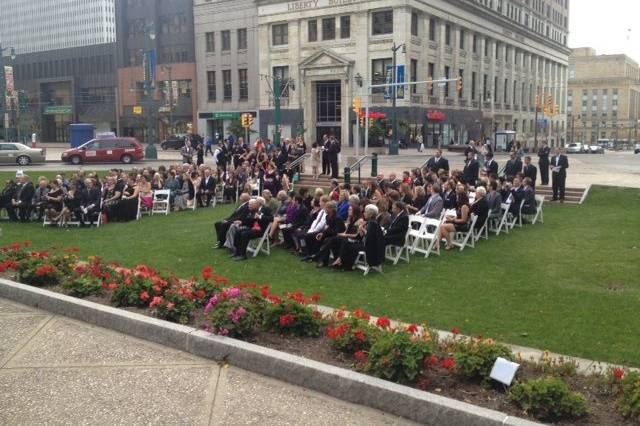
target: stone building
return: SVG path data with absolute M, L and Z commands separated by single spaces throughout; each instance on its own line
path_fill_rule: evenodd
M 640 68 L 637 62 L 625 55 L 597 55 L 594 48 L 574 48 L 569 59 L 569 79 L 567 109 L 569 116 L 569 140 L 585 143 L 594 143 L 605 140 L 616 141 L 622 144 L 638 141 L 638 127 L 640 123 Z

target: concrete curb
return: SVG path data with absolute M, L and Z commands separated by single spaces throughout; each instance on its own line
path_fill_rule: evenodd
M 108 306 L 102 305 L 0 278 L 0 297 L 57 314 L 83 321 L 214 360 L 225 361 L 240 368 L 320 392 L 345 401 L 374 408 L 428 425 L 461 424 L 472 426 L 506 425 L 523 426 L 539 424 L 498 412 L 393 383 L 380 379 L 245 342 L 211 334 L 204 331 Z

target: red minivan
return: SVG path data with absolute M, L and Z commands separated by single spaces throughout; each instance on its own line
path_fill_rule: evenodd
M 130 164 L 135 161 L 139 161 L 144 159 L 144 150 L 141 144 L 134 138 L 112 138 L 108 139 L 94 139 L 78 147 L 67 150 L 63 152 L 61 158 L 63 162 L 68 162 L 77 165 L 77 164 L 95 162 L 121 162 L 125 164 Z

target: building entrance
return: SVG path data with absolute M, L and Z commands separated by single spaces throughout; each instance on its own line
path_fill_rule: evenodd
M 316 82 L 316 139 L 318 142 L 322 141 L 323 135 L 333 136 L 341 141 L 341 121 L 342 107 L 341 102 L 342 98 L 341 91 L 341 83 L 338 79 L 334 81 L 326 81 Z

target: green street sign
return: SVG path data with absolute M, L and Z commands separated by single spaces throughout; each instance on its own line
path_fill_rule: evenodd
M 240 113 L 238 112 L 214 112 L 213 115 L 213 119 L 220 120 L 239 120 L 240 118 Z
M 72 106 L 70 105 L 54 105 L 52 106 L 46 106 L 45 105 L 43 114 L 46 115 L 72 114 Z

